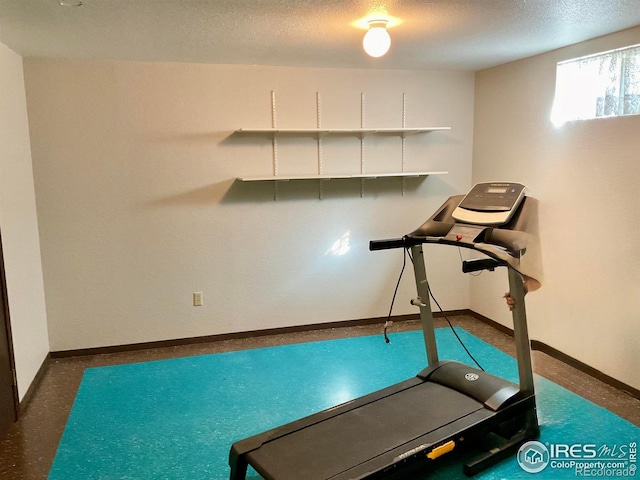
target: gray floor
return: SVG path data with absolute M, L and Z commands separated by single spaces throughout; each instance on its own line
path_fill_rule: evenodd
M 19 420 L 0 441 L 0 478 L 6 480 L 45 479 L 50 468 L 85 368 L 147 361 L 210 353 L 214 353 L 364 335 L 378 334 L 382 331 L 380 325 L 323 329 L 297 333 L 280 334 L 249 338 L 127 352 L 56 359 L 52 361 L 30 403 Z M 640 400 L 629 395 L 540 352 L 532 352 L 535 372 L 605 408 L 640 427 Z M 513 349 L 511 337 L 470 316 L 462 315 L 449 317 L 453 324 L 462 327 L 479 338 L 512 355 Z M 396 322 L 392 327 L 393 331 L 414 330 L 420 327 L 417 321 Z M 437 319 L 438 326 L 445 326 L 444 320 Z

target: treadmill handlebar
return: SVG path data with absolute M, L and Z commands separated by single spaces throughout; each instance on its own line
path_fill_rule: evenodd
M 498 267 L 502 266 L 507 264 L 491 258 L 479 258 L 475 259 L 465 260 L 462 263 L 462 273 L 470 273 L 485 270 L 494 271 Z
M 369 244 L 369 250 L 372 251 L 382 250 L 403 248 L 407 248 L 424 243 L 426 239 L 422 238 L 418 238 L 407 235 L 401 238 L 386 239 L 376 240 L 371 240 Z
M 389 239 L 375 240 L 371 240 L 369 246 L 369 251 L 385 250 L 390 249 L 405 248 L 408 246 L 405 241 L 407 237 L 400 238 Z
M 370 251 L 386 250 L 391 249 L 406 248 L 425 243 L 445 243 L 468 247 L 467 242 L 460 242 L 460 239 L 448 239 L 443 236 L 430 236 L 409 234 L 399 238 L 383 239 L 370 241 L 369 246 Z M 484 243 L 499 246 L 504 248 L 512 254 L 518 256 L 523 249 L 524 242 L 520 241 L 523 235 L 519 232 L 514 232 L 489 228 L 485 228 L 486 234 L 483 231 Z
M 459 221 L 453 217 L 453 213 L 463 199 L 462 195 L 450 197 L 430 218 L 414 231 L 405 235 L 401 238 L 371 241 L 369 247 L 371 251 L 414 247 L 423 244 L 442 244 L 456 246 L 475 250 L 498 261 L 519 273 L 535 280 L 539 286 L 543 283 L 543 276 L 538 229 L 538 204 L 536 199 L 526 196 L 510 220 L 505 225 L 478 225 Z M 471 268 L 480 267 L 474 264 Z

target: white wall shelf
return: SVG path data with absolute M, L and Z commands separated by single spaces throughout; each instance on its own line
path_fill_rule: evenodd
M 261 176 L 239 177 L 236 179 L 242 182 L 275 181 L 304 180 L 323 180 L 346 179 L 373 179 L 393 177 L 406 178 L 410 178 L 425 177 L 431 175 L 441 175 L 449 173 L 445 171 L 438 171 L 436 172 L 409 172 L 387 173 L 374 173 L 352 174 L 329 174 L 303 175 Z
M 254 129 L 238 128 L 235 132 L 240 134 L 244 133 L 249 134 L 277 134 L 300 135 L 356 135 L 379 134 L 389 134 L 402 135 L 424 133 L 435 131 L 451 130 L 451 127 L 419 127 L 407 128 L 401 127 L 399 128 L 370 128 L 338 129 L 315 128 L 307 129 L 286 129 L 278 128 Z
M 240 135 L 267 135 L 271 138 L 272 148 L 272 175 L 262 176 L 238 177 L 237 180 L 243 182 L 270 181 L 274 182 L 274 200 L 278 198 L 278 183 L 282 181 L 303 180 L 361 179 L 361 196 L 364 196 L 364 180 L 388 177 L 397 177 L 402 178 L 402 194 L 405 194 L 405 179 L 411 177 L 423 177 L 436 174 L 444 174 L 448 172 L 405 172 L 405 139 L 407 135 L 422 134 L 437 131 L 444 131 L 452 129 L 446 126 L 420 127 L 406 127 L 406 94 L 403 94 L 402 117 L 402 126 L 394 128 L 379 128 L 365 127 L 365 95 L 361 92 L 360 113 L 360 128 L 325 128 L 321 126 L 321 97 L 320 92 L 316 92 L 316 104 L 317 128 L 278 128 L 276 121 L 276 110 L 275 91 L 271 91 L 271 128 L 237 128 L 234 133 Z M 317 145 L 317 168 L 316 172 L 304 175 L 280 175 L 278 171 L 278 139 L 283 136 L 310 136 L 315 137 Z M 351 174 L 327 174 L 323 172 L 323 144 L 322 139 L 327 135 L 348 135 L 360 137 L 360 172 Z M 402 141 L 401 164 L 396 172 L 382 173 L 365 173 L 365 138 L 369 135 L 396 135 L 401 137 Z M 319 181 L 319 198 L 322 198 L 322 182 Z

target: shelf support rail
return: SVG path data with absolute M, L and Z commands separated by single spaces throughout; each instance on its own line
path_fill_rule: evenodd
M 318 131 L 317 138 L 317 148 L 318 170 L 318 175 L 323 175 L 322 154 L 322 133 Z M 316 98 L 317 120 L 317 127 L 319 131 L 321 128 L 321 97 L 320 92 L 316 92 Z M 318 194 L 320 201 L 323 197 L 323 180 L 319 178 L 318 183 Z
M 274 177 L 278 175 L 277 150 L 277 134 L 274 132 L 272 135 L 272 155 L 273 175 Z M 271 118 L 272 128 L 275 129 L 276 127 L 276 98 L 275 91 L 271 91 Z M 278 201 L 278 183 L 277 180 L 274 184 L 274 200 Z
M 364 139 L 365 137 L 363 132 L 361 132 L 360 137 L 360 150 L 361 148 L 360 156 L 360 173 L 364 174 L 365 151 L 364 144 L 365 143 Z M 365 107 L 365 93 L 361 91 L 361 129 L 364 129 Z M 363 177 L 361 180 L 361 198 L 365 197 L 364 196 L 364 184 L 365 180 Z
M 406 141 L 406 134 L 407 133 L 403 132 L 401 138 L 402 144 L 401 157 L 402 161 L 401 172 L 404 173 L 405 171 L 405 163 Z M 402 119 L 402 129 L 406 128 L 406 93 L 403 93 Z M 406 184 L 406 180 L 403 176 L 401 180 L 402 184 L 402 196 L 405 196 Z

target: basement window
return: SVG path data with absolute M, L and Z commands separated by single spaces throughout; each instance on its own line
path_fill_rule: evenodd
M 632 46 L 561 62 L 557 64 L 555 99 L 552 111 L 552 121 L 557 127 L 568 121 L 617 116 L 640 114 L 640 44 Z

